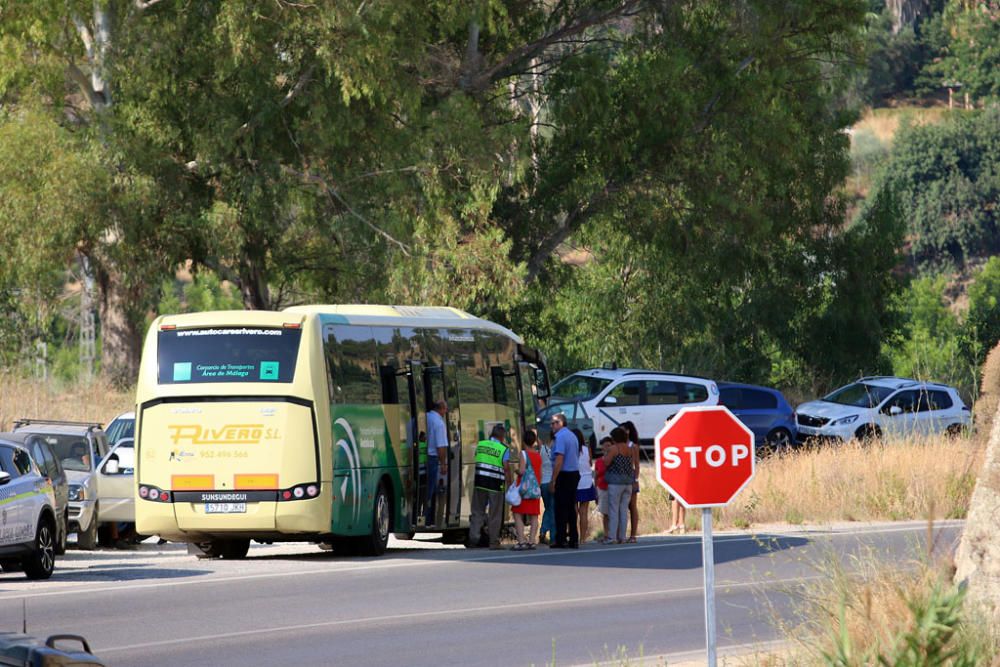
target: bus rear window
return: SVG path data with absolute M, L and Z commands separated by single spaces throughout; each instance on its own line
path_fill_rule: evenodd
M 158 383 L 163 384 L 234 382 L 272 382 L 287 383 L 293 380 L 301 330 L 280 328 L 244 328 L 239 327 L 172 330 L 160 331 L 158 335 Z

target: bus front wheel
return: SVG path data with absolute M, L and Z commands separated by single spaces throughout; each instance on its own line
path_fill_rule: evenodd
M 372 526 L 370 534 L 361 538 L 359 546 L 359 554 L 367 556 L 381 556 L 386 550 L 392 526 L 392 513 L 389 496 L 386 490 L 384 483 L 380 483 L 378 487 L 373 505 Z
M 250 544 L 250 539 L 220 539 L 204 542 L 194 543 L 193 545 L 196 557 L 200 559 L 212 559 L 216 558 L 229 559 L 241 559 L 245 558 L 248 552 Z

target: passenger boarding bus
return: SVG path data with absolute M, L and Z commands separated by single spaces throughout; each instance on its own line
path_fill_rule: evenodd
M 196 551 L 206 557 L 243 558 L 251 542 L 311 541 L 374 556 L 385 551 L 390 532 L 405 537 L 418 532 L 442 532 L 445 541 L 456 543 L 467 538 L 473 484 L 475 447 L 497 422 L 506 425 L 516 448 L 549 391 L 544 357 L 504 327 L 451 308 L 355 305 L 293 307 L 281 312 L 230 311 L 160 316 L 152 325 L 144 345 L 136 398 L 136 531 L 196 545 Z M 448 476 L 437 490 L 436 515 L 425 521 L 423 507 L 429 481 L 422 474 L 425 454 L 426 413 L 437 399 L 448 402 L 446 422 L 450 444 Z

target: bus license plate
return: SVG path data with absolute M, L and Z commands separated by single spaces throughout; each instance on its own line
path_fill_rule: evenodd
M 246 503 L 238 503 L 226 502 L 224 503 L 205 503 L 205 513 L 246 513 Z

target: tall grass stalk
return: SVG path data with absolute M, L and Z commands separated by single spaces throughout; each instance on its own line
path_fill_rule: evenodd
M 799 451 L 759 461 L 754 479 L 730 504 L 715 513 L 718 528 L 744 528 L 779 523 L 823 523 L 855 521 L 964 518 L 984 453 L 984 444 L 979 437 L 948 437 L 942 435 L 896 440 L 866 446 L 856 442 Z M 639 507 L 641 533 L 661 532 L 670 527 L 670 505 L 667 492 L 656 482 L 652 465 L 643 468 L 640 482 Z M 698 512 L 688 512 L 687 520 L 689 529 L 699 526 Z

